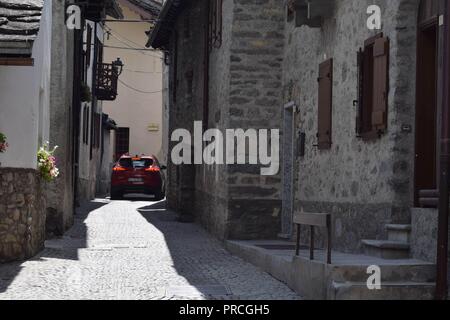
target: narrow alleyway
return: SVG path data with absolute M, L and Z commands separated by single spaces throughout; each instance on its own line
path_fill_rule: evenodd
M 206 299 L 299 299 L 290 289 L 267 274 L 225 251 L 220 242 L 208 235 L 203 229 L 196 225 L 176 222 L 174 214 L 165 210 L 163 202 L 158 203 L 137 199 L 110 202 L 104 199 L 98 199 L 80 208 L 75 220 L 75 224 L 62 239 L 47 241 L 45 250 L 35 257 L 25 262 L 0 265 L 0 299 Z

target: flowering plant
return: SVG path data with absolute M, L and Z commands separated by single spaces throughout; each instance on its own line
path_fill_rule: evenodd
M 42 177 L 45 181 L 50 182 L 59 176 L 59 171 L 56 165 L 56 158 L 54 157 L 54 153 L 58 146 L 55 146 L 51 151 L 49 148 L 49 144 L 47 141 L 39 150 L 37 155 L 38 159 L 38 165 L 39 171 Z
M 4 134 L 0 132 L 0 153 L 4 153 L 8 147 L 9 146 L 7 142 L 6 143 L 7 138 Z

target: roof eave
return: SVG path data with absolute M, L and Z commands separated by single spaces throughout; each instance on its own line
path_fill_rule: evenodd
M 182 10 L 185 3 L 186 5 L 186 0 L 167 0 L 162 9 L 158 19 L 157 23 L 149 35 L 149 40 L 146 45 L 148 47 L 152 47 L 155 49 L 164 49 L 168 46 L 168 42 L 171 34 L 172 26 L 176 18 Z

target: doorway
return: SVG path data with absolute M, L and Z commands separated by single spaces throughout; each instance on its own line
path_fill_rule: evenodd
M 117 161 L 122 155 L 127 154 L 129 153 L 130 139 L 130 129 L 128 128 L 120 128 L 116 131 L 115 150 L 115 160 Z
M 438 168 L 437 161 L 438 157 L 437 138 L 438 131 L 437 120 L 437 84 L 438 70 L 437 66 L 438 56 L 438 20 L 437 1 L 421 1 L 419 13 L 419 22 L 417 42 L 417 67 L 416 90 L 416 111 L 415 160 L 415 206 L 420 206 L 419 199 L 419 194 L 420 190 L 433 190 L 437 189 L 437 176 Z

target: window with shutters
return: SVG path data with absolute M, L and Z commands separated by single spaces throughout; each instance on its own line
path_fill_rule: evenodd
M 319 86 L 318 103 L 318 131 L 317 135 L 318 141 L 318 146 L 319 150 L 323 150 L 330 149 L 332 144 L 332 103 L 333 71 L 333 59 L 330 59 L 320 64 L 319 69 L 318 88 Z
M 389 39 L 381 33 L 365 41 L 364 47 L 359 50 L 357 55 L 358 67 L 358 98 L 356 102 L 357 108 L 356 131 L 357 135 L 365 140 L 373 140 L 379 138 L 386 131 L 387 127 L 388 96 L 389 90 Z

